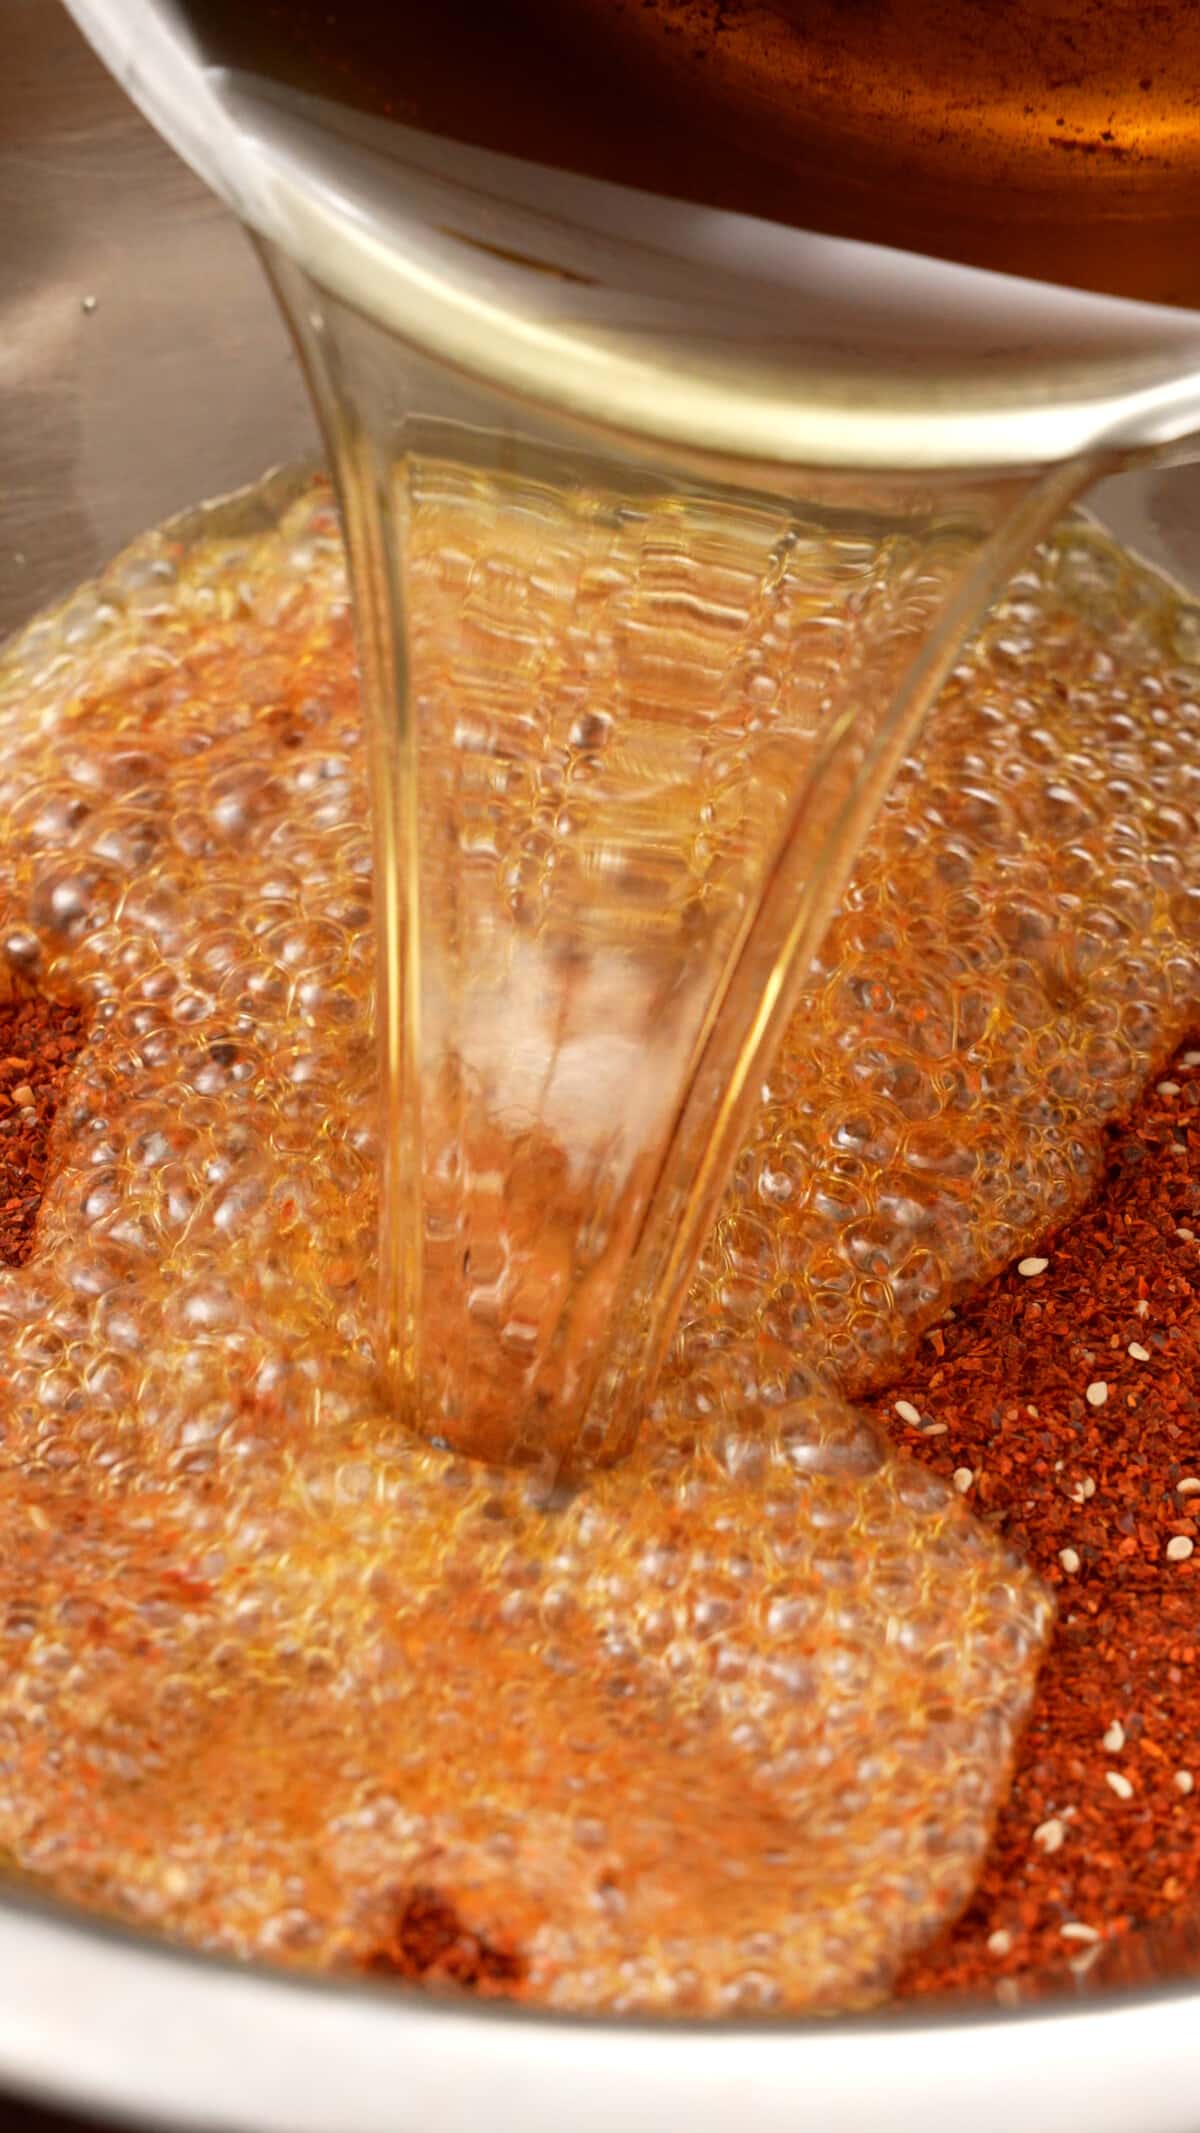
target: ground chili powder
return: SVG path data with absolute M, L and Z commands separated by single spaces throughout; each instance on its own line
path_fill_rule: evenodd
M 0 1265 L 21 1266 L 29 1256 L 35 1243 L 35 1226 L 51 1155 L 52 1133 L 59 1095 L 86 1034 L 84 1012 L 76 1005 L 32 992 L 0 1001 Z
M 995 1987 L 1012 1997 L 1017 1977 L 1109 1971 L 1114 1942 L 1185 1915 L 1200 1902 L 1200 1580 L 1200 1482 L 1200 1048 L 1190 1045 L 1150 1087 L 1128 1125 L 1110 1132 L 1104 1180 L 1080 1217 L 925 1338 L 911 1367 L 877 1410 L 909 1452 L 955 1482 L 978 1512 L 1029 1559 L 1055 1589 L 1060 1614 L 1009 1794 L 974 1899 L 955 1927 L 908 1967 L 899 1987 L 904 1995 Z M 1171 1933 L 1145 1943 L 1164 1966 L 1174 1963 Z M 919 1412 L 917 1425 L 897 1418 L 898 1398 Z
M 471 1988 L 485 1996 L 493 1992 L 510 1993 L 525 1973 L 525 1964 L 518 1955 L 466 1927 L 452 1903 L 436 1888 L 418 1885 L 397 1896 L 387 1929 L 360 1965 L 370 1975 Z

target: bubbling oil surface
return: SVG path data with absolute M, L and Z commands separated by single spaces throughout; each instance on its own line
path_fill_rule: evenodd
M 569 1493 L 430 1449 L 380 1409 L 372 1338 L 376 1160 L 367 803 L 342 558 L 326 491 L 315 485 L 256 533 L 152 536 L 11 647 L 0 667 L 0 938 L 11 985 L 35 981 L 87 1003 L 92 1033 L 63 1106 L 36 1254 L 0 1279 L 5 1547 L 0 1572 L 0 1842 L 12 1867 L 62 1894 L 210 1948 L 313 1967 L 386 1966 L 414 1893 L 434 1891 L 494 1955 L 484 1985 L 560 2007 L 718 2011 L 859 2005 L 885 1994 L 898 1962 L 968 1896 L 1049 1624 L 1043 1591 L 942 1485 L 884 1447 L 842 1394 L 879 1380 L 951 1297 L 1059 1221 L 1088 1188 L 1103 1128 L 1188 1021 L 1196 996 L 1191 793 L 1200 772 L 1197 615 L 1168 588 L 1082 527 L 1067 528 L 1030 566 L 962 666 L 881 820 L 779 1061 L 688 1305 L 661 1395 L 632 1459 Z M 413 552 L 461 558 L 471 533 L 451 483 L 433 481 Z

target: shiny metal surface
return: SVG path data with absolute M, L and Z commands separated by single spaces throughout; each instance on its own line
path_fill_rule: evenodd
M 229 214 L 174 156 L 123 95 L 56 0 L 3 0 L 3 62 L 0 66 L 0 638 L 42 604 L 90 573 L 136 532 L 202 496 L 227 491 L 277 462 L 312 455 L 317 437 L 299 369 L 248 242 Z
M 39 2099 L 103 2108 L 130 2121 L 234 2133 L 613 2133 L 883 2133 L 1196 2133 L 1200 2029 L 1185 1999 L 1168 1996 L 1012 2018 L 694 2025 L 534 2016 L 490 2006 L 439 2004 L 409 1993 L 315 1984 L 148 1948 L 124 1934 L 6 1905 L 0 1915 L 0 2071 Z

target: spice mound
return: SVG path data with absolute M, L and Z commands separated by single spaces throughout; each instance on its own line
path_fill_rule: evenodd
M 905 1414 L 887 1415 L 894 1443 L 845 1397 L 901 1368 L 924 1326 L 1012 1255 L 1028 1255 L 1083 1202 L 1104 1161 L 1107 1128 L 1188 1027 L 1195 921 L 1182 864 L 1191 826 L 1164 796 L 1168 752 L 1198 750 L 1192 610 L 1084 527 L 1069 527 L 1036 559 L 961 668 L 877 827 L 765 1099 L 686 1310 L 659 1399 L 629 1460 L 570 1489 L 433 1450 L 380 1409 L 373 1344 L 377 1142 L 364 754 L 340 549 L 327 493 L 302 486 L 256 529 L 153 535 L 11 647 L 0 664 L 0 954 L 28 988 L 76 1003 L 87 1040 L 65 1070 L 32 1251 L 2 1274 L 0 1845 L 15 1870 L 71 1898 L 207 1948 L 309 1968 L 356 1969 L 571 2008 L 719 2012 L 869 2005 L 970 1900 L 1012 1771 L 1052 1613 L 1029 1531 L 991 1531 L 957 1468 L 987 1464 L 965 1435 L 949 1475 L 924 1470 Z M 598 497 L 557 524 L 556 571 L 588 577 L 570 627 L 636 650 L 609 678 L 633 716 L 659 667 L 646 588 L 690 532 L 679 501 Z M 437 628 L 437 585 L 495 584 L 521 498 L 440 467 L 415 473 L 412 538 L 432 617 L 414 636 L 415 687 L 424 644 L 455 644 L 454 686 L 479 703 L 498 658 L 481 606 L 455 640 Z M 721 527 L 707 509 L 698 553 L 769 573 L 749 606 L 801 604 L 816 537 L 786 546 L 741 508 Z M 555 733 L 553 663 L 510 683 L 512 733 Z M 538 781 L 507 773 L 510 846 L 537 830 Z M 1049 800 L 1046 767 L 1069 748 L 1077 785 Z M 543 593 L 535 569 L 503 598 L 529 619 Z M 844 584 L 829 624 L 853 638 L 856 579 Z M 927 1392 L 906 1378 L 896 1396 L 922 1420 Z M 1106 786 L 1120 720 L 1122 801 Z
M 42 1196 L 60 1090 L 84 1041 L 84 1018 L 79 1008 L 63 1001 L 39 997 L 9 965 L 9 981 L 14 989 L 7 998 L 0 996 L 0 1265 L 17 1267 L 25 1263 L 33 1249 L 37 1215 Z
M 1193 1921 L 1200 1898 L 1200 1739 L 1197 1547 L 1200 1532 L 1200 1049 L 1185 1045 L 1124 1126 L 1111 1130 L 1101 1185 L 1087 1212 L 1045 1246 L 1045 1256 L 1022 1262 L 920 1348 L 903 1381 L 918 1423 L 902 1431 L 920 1461 L 948 1478 L 959 1477 L 981 1518 L 1038 1569 L 1058 1598 L 1056 1632 L 1039 1681 L 1013 1784 L 971 1904 L 954 1932 L 911 1965 L 901 1982 L 906 1993 L 997 1985 L 1011 1998 L 1019 1980 L 1147 1975 L 1196 1964 Z M 1153 1961 L 1139 1966 L 1130 1941 L 1151 1928 Z

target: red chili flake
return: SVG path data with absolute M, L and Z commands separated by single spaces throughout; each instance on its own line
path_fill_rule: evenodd
M 385 1935 L 360 1959 L 359 1967 L 370 1974 L 438 1982 L 486 1992 L 488 1987 L 509 1987 L 525 1975 L 523 1958 L 465 1926 L 454 1905 L 437 1889 L 418 1884 L 400 1896 Z
M 15 1267 L 25 1263 L 33 1249 L 59 1095 L 86 1036 L 85 1015 L 78 1005 L 31 992 L 0 1001 L 0 1264 Z
M 1152 1084 L 1130 1122 L 1111 1133 L 1105 1175 L 1088 1209 L 1038 1251 L 1049 1263 L 1032 1281 L 1011 1269 L 924 1343 L 904 1378 L 904 1391 L 923 1415 L 947 1425 L 941 1437 L 905 1435 L 904 1450 L 946 1476 L 970 1467 L 977 1513 L 1027 1556 L 1057 1593 L 1060 1613 L 1015 1772 L 974 1897 L 959 1921 L 906 1968 L 900 1993 L 975 1991 L 1023 1975 L 1083 1968 L 1149 1927 L 1151 1951 L 1179 1912 L 1200 1906 L 1200 1799 L 1189 1774 L 1200 1776 L 1200 1708 L 1195 1671 L 1200 1584 L 1200 1549 L 1185 1560 L 1171 1560 L 1166 1549 L 1173 1536 L 1200 1537 L 1200 1494 L 1176 1488 L 1200 1472 L 1200 1240 L 1200 1142 L 1196 1105 Z M 1169 1071 L 1188 1100 L 1200 1093 L 1200 1076 L 1183 1049 Z M 1088 1404 L 1085 1389 L 1101 1378 L 1109 1388 L 1104 1405 Z M 1056 1822 L 1064 1835 L 1052 1848 L 1034 1834 Z M 1079 1927 L 1096 1929 L 1104 1947 L 1091 1946 Z M 1130 1342 L 1150 1352 L 1148 1362 L 1128 1355 Z

